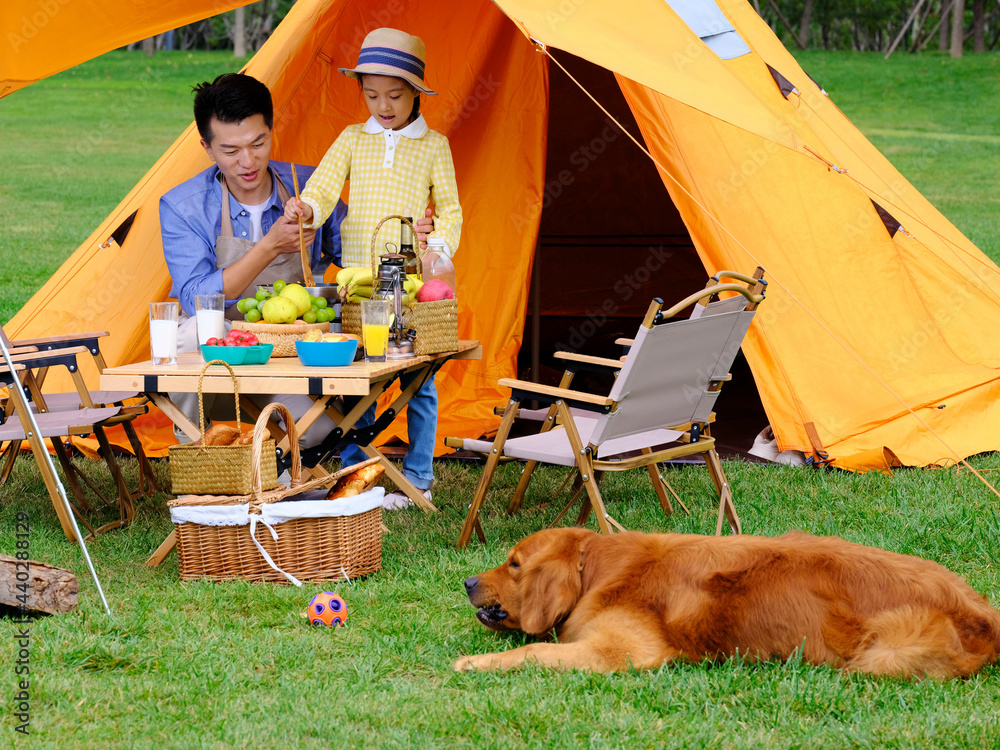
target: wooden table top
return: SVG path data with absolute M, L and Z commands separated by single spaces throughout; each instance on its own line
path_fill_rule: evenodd
M 314 395 L 367 395 L 372 383 L 385 379 L 396 373 L 430 362 L 447 359 L 478 360 L 482 355 L 480 343 L 474 340 L 459 341 L 457 351 L 377 363 L 356 362 L 342 367 L 307 367 L 296 357 L 272 357 L 266 364 L 232 366 L 238 379 L 240 392 L 248 394 L 268 394 L 277 393 Z M 105 390 L 125 390 L 149 393 L 166 392 L 197 392 L 199 379 L 205 363 L 198 352 L 179 353 L 177 365 L 155 365 L 148 361 L 106 369 L 100 378 L 100 389 Z M 228 370 L 220 365 L 214 365 L 206 373 L 202 390 L 207 393 L 233 393 L 233 383 Z

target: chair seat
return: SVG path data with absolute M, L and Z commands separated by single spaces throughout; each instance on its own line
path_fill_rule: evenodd
M 557 427 L 547 432 L 507 439 L 502 453 L 508 457 L 566 466 L 575 466 L 575 457 L 565 428 Z M 598 448 L 598 458 L 603 459 L 653 446 L 669 444 L 677 440 L 683 433 L 678 431 L 663 429 L 657 429 L 630 436 L 608 440 Z M 575 422 L 583 445 L 587 446 L 600 418 L 577 416 Z M 479 440 L 464 440 L 464 450 L 489 453 L 492 449 L 492 442 Z
M 42 438 L 64 437 L 68 434 L 90 434 L 93 426 L 118 414 L 121 407 L 113 406 L 104 408 L 82 409 L 66 412 L 53 412 L 34 415 Z M 23 440 L 28 439 L 18 416 L 14 415 L 0 426 L 0 441 Z
M 72 392 L 43 394 L 48 411 L 52 412 L 76 410 L 82 408 L 82 402 L 79 394 Z M 88 391 L 93 403 L 100 406 L 117 403 L 138 397 L 139 393 L 132 391 Z M 32 403 L 33 411 L 37 411 L 37 407 Z

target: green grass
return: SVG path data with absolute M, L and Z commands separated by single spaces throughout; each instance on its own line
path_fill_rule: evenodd
M 74 569 L 81 583 L 80 605 L 72 615 L 34 619 L 31 628 L 32 746 L 62 748 L 219 748 L 304 746 L 531 747 L 991 748 L 1000 734 L 1000 666 L 991 666 L 970 680 L 937 683 L 849 676 L 797 662 L 682 664 L 651 672 L 613 675 L 561 674 L 530 666 L 508 674 L 453 674 L 449 665 L 458 655 L 508 649 L 523 639 L 495 634 L 478 625 L 461 589 L 463 578 L 499 563 L 512 542 L 550 522 L 556 505 L 545 505 L 563 477 L 556 471 L 542 471 L 532 486 L 525 511 L 511 519 L 501 509 L 517 481 L 517 466 L 502 467 L 484 515 L 489 544 L 457 552 L 453 545 L 481 469 L 474 465 L 440 461 L 435 499 L 442 512 L 428 516 L 414 509 L 387 515 L 382 571 L 351 584 L 291 586 L 179 582 L 176 556 L 152 570 L 142 563 L 170 530 L 164 491 L 140 503 L 133 527 L 106 535 L 89 546 L 114 614 L 105 616 L 78 549 L 67 544 L 30 456 L 24 455 L 0 495 L 0 552 L 15 550 L 15 513 L 29 515 L 31 558 Z M 120 200 L 190 120 L 190 84 L 237 67 L 226 54 L 159 54 L 152 60 L 116 52 L 18 93 L 0 103 L 0 320 L 6 320 Z M 838 104 L 933 202 L 992 257 L 1000 256 L 996 219 L 997 109 L 987 97 L 996 87 L 997 56 L 923 57 L 807 53 L 800 59 Z M 994 602 L 1000 602 L 1000 502 L 969 471 L 929 470 L 864 475 L 725 462 L 747 532 L 772 535 L 799 528 L 933 559 L 955 570 Z M 611 513 L 630 528 L 704 533 L 714 527 L 710 479 L 701 467 L 667 471 L 694 514 L 663 517 L 642 472 L 607 477 L 605 493 Z M 299 616 L 310 596 L 325 587 L 339 590 L 351 607 L 348 627 L 334 631 L 310 629 Z M 14 742 L 14 622 L 0 621 L 0 682 L 5 700 L 0 732 Z M 129 104 L 134 82 L 145 74 L 151 82 L 138 104 Z M 980 469 L 1000 469 L 997 455 L 973 459 Z M 100 465 L 84 462 L 90 472 L 100 477 Z M 166 461 L 155 468 L 165 482 Z

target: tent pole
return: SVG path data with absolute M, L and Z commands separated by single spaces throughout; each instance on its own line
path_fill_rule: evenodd
M 536 239 L 535 253 L 532 264 L 531 297 L 531 378 L 533 382 L 540 383 L 540 262 L 541 238 L 540 233 Z
M 71 523 L 75 534 L 107 615 L 111 615 L 110 609 L 84 540 L 76 520 L 75 515 L 66 495 L 64 487 L 56 472 L 51 456 L 47 450 L 41 450 L 43 456 L 54 479 L 60 498 Z M 10 370 L 13 382 L 9 389 L 11 397 L 15 402 L 19 415 L 30 423 L 30 427 L 39 437 L 39 442 L 45 447 L 41 439 L 41 433 L 34 415 L 24 396 L 23 390 L 17 377 L 14 363 L 8 349 L 1 338 L 0 347 L 5 361 Z

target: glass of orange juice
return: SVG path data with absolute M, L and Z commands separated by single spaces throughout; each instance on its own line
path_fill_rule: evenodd
M 385 299 L 373 299 L 371 300 L 362 300 L 362 337 L 365 350 L 365 362 L 385 362 L 388 344 L 390 316 L 392 301 Z

